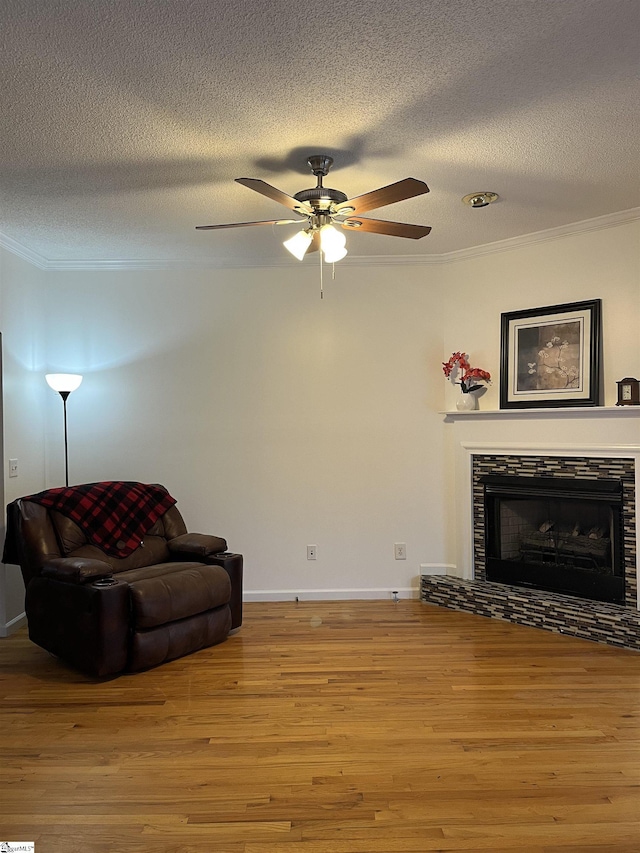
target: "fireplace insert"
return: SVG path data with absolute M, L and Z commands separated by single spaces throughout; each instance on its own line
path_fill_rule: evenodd
M 479 478 L 484 490 L 486 568 L 486 580 L 556 592 L 589 599 L 625 604 L 624 564 L 622 558 L 622 482 L 610 479 L 577 479 L 566 477 L 525 477 L 509 475 L 486 475 Z

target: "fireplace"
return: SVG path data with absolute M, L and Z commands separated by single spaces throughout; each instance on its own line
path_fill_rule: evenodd
M 624 564 L 621 557 L 623 536 L 622 515 L 623 492 L 621 480 L 487 474 L 479 478 L 484 492 L 486 580 L 571 595 L 586 599 L 625 604 Z
M 555 481 L 560 491 L 588 481 L 582 492 L 587 495 L 592 489 L 597 491 L 597 498 L 607 498 L 601 503 L 612 505 L 610 521 L 595 520 L 588 528 L 587 537 L 593 527 L 608 527 L 615 535 L 602 535 L 612 540 L 617 533 L 619 541 L 611 547 L 611 563 L 615 579 L 610 585 L 616 587 L 622 581 L 624 589 L 623 596 L 615 593 L 613 602 L 603 602 L 603 606 L 628 608 L 638 613 L 637 563 L 636 558 L 636 461 L 626 457 L 493 454 L 479 454 L 472 455 L 473 576 L 480 583 L 489 582 L 495 591 L 497 585 L 487 577 L 487 546 L 489 542 L 488 520 L 485 505 L 485 485 L 481 480 L 485 478 L 521 478 L 526 481 L 525 492 L 538 480 L 543 480 L 545 486 Z M 597 606 L 597 601 L 583 599 L 576 593 L 569 594 L 583 609 Z M 571 527 L 570 534 L 574 531 L 575 521 L 562 519 L 555 524 L 559 528 Z M 520 584 L 503 580 L 505 591 L 510 584 L 525 591 Z M 606 485 L 606 482 L 620 484 L 622 500 L 618 501 L 618 489 L 616 485 Z M 546 517 L 538 522 L 538 530 L 545 523 L 554 520 Z M 541 593 L 547 597 L 554 594 L 543 589 Z M 555 593 L 564 598 L 564 592 L 556 588 Z M 529 595 L 534 593 L 533 586 L 529 586 Z M 507 498 L 513 502 L 516 498 L 512 495 Z
M 495 444 L 468 444 L 464 445 L 470 464 L 472 571 L 470 575 L 423 575 L 421 579 L 421 599 L 427 603 L 630 649 L 640 652 L 640 610 L 638 601 L 637 512 L 637 485 L 640 481 L 640 446 L 606 448 L 584 447 L 585 453 L 570 454 L 557 452 L 540 453 L 540 444 L 494 451 Z M 616 532 L 620 533 L 620 544 L 600 543 L 607 559 L 596 574 L 616 578 L 611 583 L 614 589 L 623 583 L 623 597 L 615 590 L 614 601 L 589 599 L 559 590 L 538 589 L 521 583 L 494 581 L 488 577 L 486 546 L 491 544 L 487 528 L 489 521 L 485 507 L 485 483 L 480 480 L 490 477 L 517 477 L 527 480 L 524 492 L 505 495 L 508 510 L 522 509 L 533 485 L 539 477 L 545 485 L 557 480 L 559 485 L 550 487 L 559 491 L 541 499 L 552 503 L 566 487 L 586 485 L 587 494 L 595 487 L 597 508 L 590 510 L 580 530 L 589 523 L 587 537 L 593 527 L 605 529 L 598 539 L 614 539 Z M 575 509 L 583 507 L 584 496 L 571 497 L 579 506 L 570 505 L 567 517 L 551 518 L 548 505 L 527 524 L 535 530 L 552 522 L 558 530 L 573 535 L 576 526 Z M 506 544 L 500 558 L 513 564 L 513 555 Z M 574 547 L 573 566 L 569 570 L 585 571 L 584 567 L 576 568 L 577 559 Z M 616 485 L 591 486 L 595 482 L 614 481 Z M 459 545 L 459 554 L 465 559 L 465 545 Z M 458 483 L 464 496 L 464 482 L 460 477 Z M 550 550 L 559 550 L 560 539 Z

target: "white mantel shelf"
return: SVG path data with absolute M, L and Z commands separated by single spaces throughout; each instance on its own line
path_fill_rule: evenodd
M 455 420 L 469 418 L 492 419 L 528 418 L 530 419 L 543 417 L 578 418 L 596 418 L 629 417 L 640 416 L 640 406 L 590 406 L 588 407 L 565 407 L 543 408 L 484 410 L 460 411 L 444 411 L 438 412 L 448 420 Z

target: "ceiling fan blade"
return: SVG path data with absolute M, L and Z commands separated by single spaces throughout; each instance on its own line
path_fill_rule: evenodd
M 356 231 L 367 232 L 414 239 L 418 239 L 430 233 L 432 227 L 373 219 L 361 218 L 356 219 L 352 217 L 341 223 L 342 227 L 350 231 Z
M 252 221 L 250 222 L 235 223 L 215 225 L 195 226 L 196 230 L 213 230 L 238 227 L 270 225 L 282 225 L 300 223 L 302 223 L 306 220 L 283 219 L 285 220 Z
M 299 211 L 304 214 L 311 214 L 312 211 L 309 205 L 299 201 L 260 179 L 244 178 L 236 178 L 235 181 L 287 207 L 292 210 Z
M 335 209 L 338 214 L 342 208 L 353 208 L 355 213 L 360 213 L 414 197 L 429 192 L 428 186 L 422 181 L 412 178 L 405 179 L 338 204 Z

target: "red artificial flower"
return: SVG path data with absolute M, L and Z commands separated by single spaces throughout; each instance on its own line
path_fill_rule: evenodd
M 491 379 L 490 373 L 479 368 L 470 368 L 466 370 L 462 378 L 466 381 L 471 378 L 488 381 Z
M 468 359 L 467 354 L 460 352 L 454 352 L 446 363 L 442 363 L 445 377 L 449 379 L 456 366 L 460 372 L 461 377 L 459 382 L 454 380 L 456 384 L 460 384 L 463 393 L 468 393 L 480 389 L 482 386 L 476 383 L 479 381 L 485 381 L 490 382 L 491 376 L 489 372 L 479 368 L 472 368 Z
M 454 352 L 448 362 L 443 363 L 443 372 L 448 379 L 453 369 L 457 366 L 462 372 L 471 369 L 466 354 L 459 352 Z

